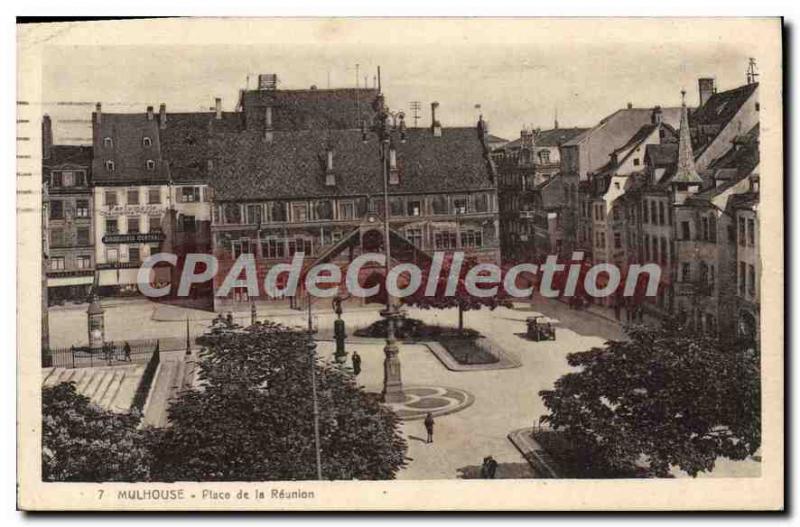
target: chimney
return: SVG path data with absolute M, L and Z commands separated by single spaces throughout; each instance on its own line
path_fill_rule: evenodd
M 43 159 L 49 159 L 51 154 L 51 148 L 53 143 L 52 126 L 51 118 L 48 114 L 44 114 L 42 122 L 42 155 Z
M 434 137 L 440 137 L 442 134 L 441 123 L 437 120 L 436 115 L 436 111 L 439 105 L 439 102 L 431 102 L 431 122 L 432 132 Z
M 147 106 L 146 111 L 147 119 L 148 121 L 152 121 L 154 116 L 154 111 L 153 106 Z
M 221 98 L 216 96 L 215 101 L 215 119 L 219 120 L 222 119 L 222 107 Z
M 405 143 L 407 138 L 405 119 L 405 115 L 402 111 L 399 116 L 400 121 L 399 124 L 399 130 L 401 143 Z
M 101 123 L 102 115 L 102 107 L 100 102 L 97 102 L 96 105 L 95 114 L 95 118 L 97 124 Z
M 161 130 L 166 128 L 167 117 L 166 114 L 166 106 L 163 102 L 159 108 L 159 120 Z
M 699 105 L 702 106 L 706 103 L 715 92 L 715 78 L 706 77 L 706 78 L 698 78 L 699 100 Z
M 662 115 L 662 110 L 660 106 L 655 106 L 652 113 L 651 118 L 652 124 L 656 125 L 660 125 L 662 123 L 663 113 Z
M 529 149 L 533 149 L 534 143 L 534 137 L 533 132 L 527 129 L 528 128 L 523 128 L 520 133 L 521 142 L 522 148 Z
M 633 106 L 632 102 L 628 102 L 627 105 L 627 109 L 632 109 L 633 107 Z
M 483 119 L 483 115 L 481 114 L 477 123 L 478 138 L 484 143 L 487 143 L 488 139 L 488 123 Z

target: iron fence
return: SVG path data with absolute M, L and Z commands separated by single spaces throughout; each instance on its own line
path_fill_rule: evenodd
M 149 363 L 154 353 L 158 352 L 158 340 L 150 339 L 106 343 L 102 349 L 92 350 L 87 346 L 72 346 L 68 348 L 52 348 L 43 353 L 43 367 L 77 368 L 90 367 L 98 367 L 134 363 Z

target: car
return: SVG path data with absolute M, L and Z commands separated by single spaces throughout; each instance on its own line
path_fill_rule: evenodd
M 532 340 L 537 341 L 555 340 L 555 329 L 550 322 L 546 322 L 542 320 L 545 317 L 539 316 L 533 316 L 526 319 L 527 328 L 526 337 Z

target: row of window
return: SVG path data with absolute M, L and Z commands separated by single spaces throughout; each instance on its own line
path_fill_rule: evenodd
M 307 256 L 314 255 L 317 247 L 315 240 L 307 236 L 286 236 L 279 234 L 262 233 L 260 240 L 262 258 L 272 258 L 277 259 L 291 257 L 297 252 L 301 251 Z M 484 243 L 482 230 L 474 229 L 467 229 L 460 232 L 460 247 L 458 243 L 459 239 L 458 233 L 454 230 L 440 230 L 434 232 L 432 240 L 434 248 L 438 250 L 451 250 L 459 248 L 480 248 Z M 256 241 L 244 237 L 230 242 L 233 259 L 242 254 L 258 254 Z M 424 240 L 423 230 L 419 228 L 409 228 L 404 231 L 404 235 L 409 242 L 415 246 L 421 248 Z M 321 244 L 338 242 L 343 234 L 340 230 L 329 233 L 329 238 L 321 240 Z
M 48 259 L 49 269 L 53 271 L 61 271 L 66 270 L 66 258 L 62 256 L 57 257 L 51 257 Z M 79 255 L 75 257 L 76 269 L 80 270 L 91 269 L 92 266 L 91 261 L 91 256 L 87 255 Z
M 702 284 L 712 288 L 715 286 L 716 278 L 716 266 L 713 264 L 707 264 L 706 262 L 700 261 L 698 267 L 700 276 L 694 277 L 692 271 L 692 267 L 690 262 L 682 262 L 679 279 L 683 282 L 694 282 Z
M 139 263 L 143 261 L 143 256 L 149 256 L 142 254 L 142 245 L 127 245 L 127 263 Z M 125 247 L 124 245 L 113 247 L 107 247 L 105 250 L 106 263 L 120 263 L 121 261 L 120 257 Z M 160 252 L 160 244 L 145 245 L 149 248 L 149 255 L 155 254 Z
M 336 202 L 332 200 L 317 200 L 312 202 L 271 202 L 264 204 L 253 204 L 243 205 L 236 203 L 227 203 L 214 210 L 216 223 L 220 220 L 220 215 L 225 224 L 255 224 L 289 222 L 300 223 L 310 221 L 343 220 L 357 219 L 361 212 L 355 200 L 344 200 Z M 489 194 L 477 194 L 470 199 L 466 196 L 434 196 L 428 201 L 421 198 L 411 198 L 395 196 L 389 198 L 389 215 L 395 217 L 425 215 L 427 209 L 433 214 L 452 214 L 481 213 L 490 211 Z M 382 214 L 385 208 L 384 198 L 374 198 L 368 205 L 371 210 Z
M 113 172 L 116 170 L 116 166 L 114 160 L 106 160 L 104 164 L 105 168 L 108 172 Z M 145 162 L 145 168 L 149 171 L 154 171 L 156 167 L 156 161 L 148 158 Z
M 113 148 L 114 144 L 113 138 L 109 136 L 105 136 L 103 140 L 103 144 L 104 148 Z M 142 146 L 148 148 L 152 146 L 152 141 L 151 137 L 147 136 L 142 136 Z
M 68 217 L 77 218 L 89 218 L 89 199 L 80 199 L 75 201 L 74 209 L 70 210 L 65 206 L 65 202 L 61 200 L 51 200 L 49 204 L 49 218 L 52 220 L 58 220 L 67 219 Z M 71 212 L 71 214 L 66 213 Z
M 681 222 L 681 233 L 680 231 L 681 240 L 687 241 L 696 240 L 717 243 L 717 219 L 714 213 L 702 216 L 699 219 L 698 227 L 694 237 L 692 235 L 691 222 L 685 220 Z
M 71 246 L 66 230 L 61 228 L 50 229 L 50 235 L 49 246 L 52 248 L 61 248 Z M 92 244 L 91 231 L 89 228 L 81 228 L 83 227 L 75 229 L 75 240 L 74 245 L 80 247 L 88 246 Z
M 140 189 L 136 188 L 124 191 L 110 190 L 105 190 L 103 204 L 106 206 L 114 206 L 121 205 L 119 198 L 120 192 L 124 192 L 126 197 L 126 204 L 131 205 L 140 205 Z M 147 190 L 147 204 L 161 204 L 161 188 L 155 187 Z
M 672 208 L 668 206 L 664 201 L 654 200 L 644 200 L 642 203 L 642 224 L 662 225 L 672 225 Z
M 669 261 L 669 255 L 674 252 L 674 246 L 670 243 L 666 237 L 651 236 L 645 233 L 642 240 L 642 246 L 640 249 L 640 255 L 645 262 L 658 262 L 663 265 L 667 265 Z
M 107 218 L 105 221 L 105 234 L 137 234 L 143 232 L 141 229 L 140 218 L 134 216 L 126 217 L 126 233 L 120 233 L 119 218 Z M 148 216 L 148 232 L 153 233 L 162 232 L 162 222 L 160 216 Z M 187 218 L 191 218 L 192 228 L 194 225 L 194 217 L 188 216 L 183 216 L 183 219 Z

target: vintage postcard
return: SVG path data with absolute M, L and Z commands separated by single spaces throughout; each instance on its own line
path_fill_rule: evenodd
M 784 507 L 782 19 L 505 19 L 187 18 L 18 24 L 18 505 L 23 510 L 777 510 Z

